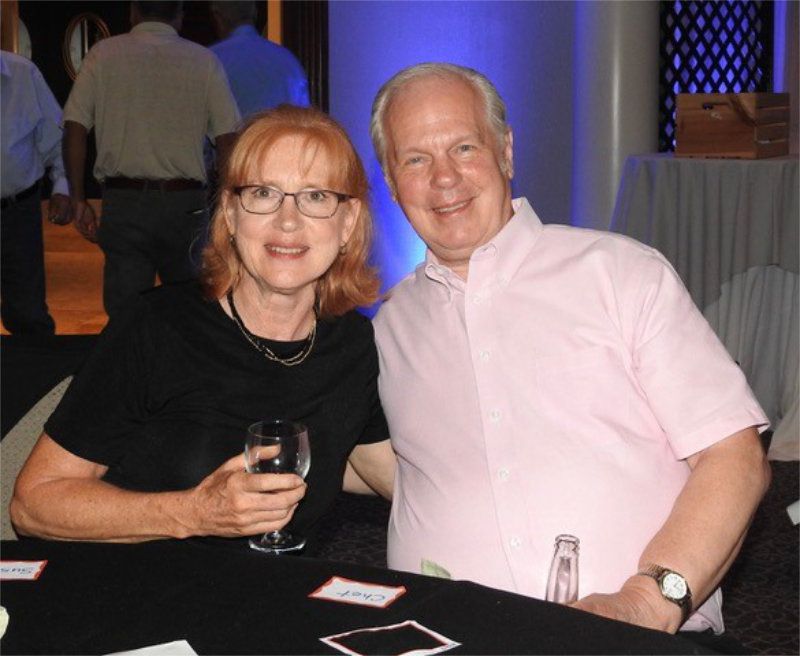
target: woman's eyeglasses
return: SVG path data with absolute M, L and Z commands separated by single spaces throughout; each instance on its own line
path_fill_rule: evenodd
M 284 192 L 274 187 L 258 185 L 245 185 L 232 188 L 234 193 L 239 196 L 242 208 L 249 213 L 264 215 L 276 212 L 281 206 L 286 196 L 293 196 L 299 213 L 312 218 L 330 218 L 335 214 L 341 202 L 348 200 L 353 196 L 324 189 L 314 189 L 304 190 L 292 193 Z

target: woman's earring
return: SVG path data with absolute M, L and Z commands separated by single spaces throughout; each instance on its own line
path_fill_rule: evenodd
M 235 238 L 234 234 L 230 234 L 229 237 L 229 242 L 231 246 L 235 248 L 236 245 Z
M 346 243 L 342 245 L 341 246 L 339 252 L 340 255 L 345 255 L 347 252 L 347 243 Z

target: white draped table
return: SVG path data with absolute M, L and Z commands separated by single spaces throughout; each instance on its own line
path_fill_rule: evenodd
M 800 437 L 798 371 L 800 357 L 798 255 L 800 248 L 800 170 L 797 156 L 755 160 L 677 158 L 668 153 L 631 156 L 626 161 L 610 229 L 632 237 L 659 250 L 670 261 L 686 285 L 692 297 L 731 354 L 740 365 L 771 422 L 774 433 L 769 453 L 770 459 L 795 460 L 800 459 Z

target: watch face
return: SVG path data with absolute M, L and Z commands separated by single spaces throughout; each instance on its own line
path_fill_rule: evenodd
M 678 574 L 670 572 L 663 577 L 661 586 L 663 594 L 669 598 L 675 600 L 681 600 L 687 595 L 687 585 L 685 580 Z

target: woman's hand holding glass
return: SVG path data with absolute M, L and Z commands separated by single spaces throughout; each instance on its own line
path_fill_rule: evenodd
M 240 453 L 225 462 L 216 470 L 210 474 L 190 493 L 187 510 L 188 522 L 186 535 L 206 535 L 224 537 L 241 537 L 281 530 L 291 519 L 298 503 L 305 495 L 306 485 L 301 477 L 293 473 L 273 473 L 255 474 L 249 473 L 243 468 L 242 457 Z

